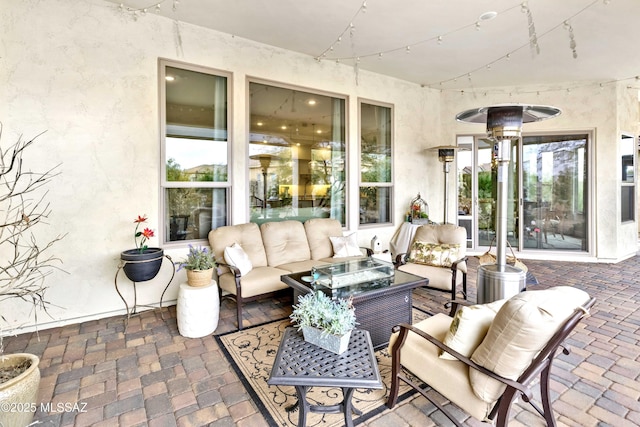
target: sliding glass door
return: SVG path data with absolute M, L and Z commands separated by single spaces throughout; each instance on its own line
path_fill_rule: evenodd
M 588 170 L 588 134 L 568 135 L 525 136 L 520 140 L 512 141 L 511 160 L 508 167 L 507 240 L 515 250 L 588 251 L 587 220 Z M 458 140 L 459 149 L 457 158 L 458 186 L 458 224 L 465 227 L 468 235 L 467 246 L 472 249 L 484 248 L 495 244 L 497 203 L 497 164 L 493 156 L 493 143 L 487 139 L 462 135 Z

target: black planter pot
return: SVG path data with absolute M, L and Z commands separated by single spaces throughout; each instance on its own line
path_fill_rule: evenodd
M 121 252 L 121 260 L 126 261 L 123 269 L 127 277 L 134 282 L 141 282 L 153 279 L 159 271 L 164 257 L 163 249 L 159 248 L 147 248 L 142 253 L 137 249 L 132 249 Z

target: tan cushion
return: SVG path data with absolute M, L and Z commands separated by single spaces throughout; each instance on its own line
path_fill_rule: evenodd
M 466 254 L 466 240 L 467 236 L 465 228 L 451 224 L 443 224 L 439 225 L 422 225 L 415 230 L 414 241 L 419 241 L 438 244 L 456 244 L 460 245 L 459 250 L 459 258 L 463 258 Z
M 449 330 L 444 339 L 443 343 L 464 356 L 470 357 L 475 350 L 483 340 L 488 330 L 498 311 L 507 300 L 503 299 L 488 304 L 465 306 L 461 307 L 456 313 L 451 323 Z M 447 352 L 441 352 L 440 357 L 446 359 L 457 360 Z
M 302 261 L 291 263 L 283 264 L 276 266 L 276 268 L 287 271 L 291 273 L 296 273 L 301 272 L 310 271 L 312 267 L 315 267 L 327 265 L 329 263 L 318 260 L 305 260 L 307 261 Z
M 280 281 L 280 277 L 285 274 L 289 274 L 288 271 L 270 267 L 258 267 L 253 269 L 241 278 L 241 287 L 242 297 L 246 298 L 287 288 L 287 285 Z M 218 282 L 221 289 L 232 294 L 236 295 L 236 286 L 233 274 L 229 273 L 224 273 L 218 277 Z
M 444 268 L 412 263 L 406 264 L 398 267 L 399 270 L 422 277 L 428 278 L 429 282 L 428 286 L 434 288 L 444 290 L 451 290 L 452 272 L 450 268 Z M 456 277 L 457 284 L 462 284 L 463 276 L 459 271 Z
M 424 382 L 478 420 L 485 420 L 493 405 L 485 403 L 475 395 L 469 381 L 469 369 L 463 362 L 446 360 L 439 358 L 439 349 L 426 340 L 410 332 L 401 351 L 401 364 Z M 444 314 L 439 313 L 414 325 L 417 328 L 442 341 L 447 333 L 452 318 Z M 392 333 L 388 350 L 390 351 L 398 335 Z
M 261 232 L 268 263 L 269 266 L 276 266 L 284 264 L 309 260 L 311 258 L 310 251 L 303 224 L 301 222 L 293 220 L 287 220 L 287 221 L 263 223 L 260 227 Z
M 586 292 L 572 287 L 562 286 L 544 290 L 523 292 L 509 299 L 498 312 L 484 339 L 472 355 L 471 359 L 480 365 L 504 377 L 515 380 L 520 376 L 561 325 L 574 311 L 579 306 L 585 303 L 590 298 Z M 503 393 L 505 386 L 476 370 L 470 369 L 471 384 L 476 395 L 486 402 L 493 402 Z
M 224 260 L 224 249 L 236 243 L 240 244 L 245 252 L 248 256 L 253 268 L 267 266 L 267 259 L 260 230 L 256 223 L 252 223 L 219 227 L 211 231 L 208 237 L 210 245 L 215 256 L 218 261 Z
M 459 259 L 460 244 L 449 244 L 445 243 L 441 244 L 424 242 L 422 241 L 414 240 L 410 252 L 408 262 L 434 266 L 439 267 L 451 267 L 455 261 Z
M 333 257 L 334 254 L 332 245 L 330 239 L 331 236 L 341 236 L 343 235 L 341 223 L 337 219 L 323 218 L 315 218 L 307 220 L 304 224 L 304 227 L 311 255 L 311 259 L 318 260 Z

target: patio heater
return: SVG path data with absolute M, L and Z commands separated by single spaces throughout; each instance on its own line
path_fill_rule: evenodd
M 448 223 L 448 205 L 449 201 L 448 199 L 449 175 L 451 164 L 454 160 L 456 150 L 466 150 L 465 148 L 461 148 L 457 146 L 439 146 L 428 149 L 432 151 L 437 150 L 438 154 L 439 161 L 443 163 L 444 183 L 444 201 L 443 224 Z
M 511 140 L 520 139 L 523 123 L 533 122 L 555 117 L 560 114 L 560 109 L 549 106 L 539 106 L 516 104 L 508 104 L 469 110 L 459 113 L 455 119 L 462 122 L 477 123 L 486 123 L 489 140 L 494 142 L 493 153 L 498 165 L 497 180 L 496 249 L 496 264 L 479 266 L 477 278 L 477 303 L 482 304 L 510 297 L 526 289 L 526 273 L 518 268 L 506 264 L 508 199 L 508 168 L 510 160 Z

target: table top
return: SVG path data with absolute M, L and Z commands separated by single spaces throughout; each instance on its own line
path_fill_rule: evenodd
M 399 270 L 395 270 L 392 278 L 382 279 L 367 283 L 362 283 L 335 289 L 328 288 L 321 285 L 316 285 L 315 289 L 320 290 L 332 298 L 344 298 L 353 297 L 353 302 L 363 301 L 371 298 L 375 298 L 385 294 L 428 285 L 429 279 L 425 278 Z M 296 290 L 303 293 L 307 293 L 314 289 L 314 285 L 303 279 L 310 276 L 310 271 L 281 275 L 281 281 Z
M 382 389 L 381 379 L 369 333 L 364 330 L 354 329 L 351 334 L 348 350 L 339 355 L 304 341 L 302 332 L 292 327 L 286 329 L 277 353 L 268 383 L 270 385 L 309 386 L 316 386 Z

